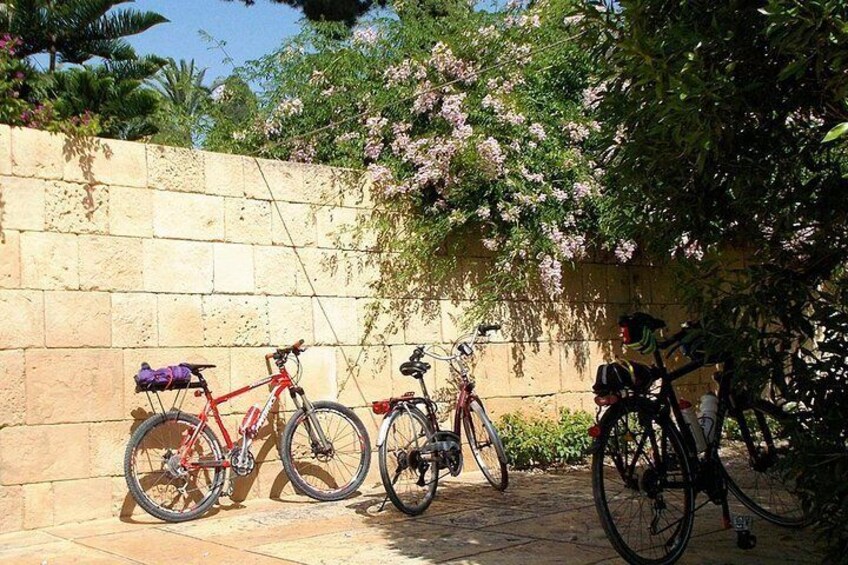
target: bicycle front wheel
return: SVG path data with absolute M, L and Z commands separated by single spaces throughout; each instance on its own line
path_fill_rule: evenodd
M 420 451 L 429 441 L 432 435 L 430 423 L 421 412 L 413 408 L 401 408 L 393 412 L 386 423 L 386 434 L 379 450 L 379 463 L 382 481 L 388 496 L 397 509 L 409 515 L 419 515 L 427 509 L 435 496 L 438 482 L 438 468 L 435 463 L 424 460 Z
M 333 501 L 345 498 L 357 490 L 367 476 L 371 455 L 370 441 L 364 425 L 351 409 L 333 402 L 319 401 L 313 404 L 312 419 L 303 411 L 296 413 L 286 425 L 280 446 L 280 456 L 287 475 L 300 492 L 320 501 Z M 319 426 L 327 443 L 323 444 L 315 425 Z
M 786 459 L 792 447 L 787 428 L 793 423 L 793 415 L 784 413 L 779 407 L 765 401 L 756 401 L 738 411 L 725 421 L 719 453 L 729 489 L 746 507 L 767 521 L 783 527 L 799 528 L 810 522 L 798 495 L 793 474 L 786 464 Z
M 474 400 L 469 405 L 463 420 L 466 437 L 473 455 L 480 469 L 490 484 L 496 489 L 502 491 L 508 487 L 508 475 L 505 452 L 500 438 L 494 426 L 479 401 Z
M 126 449 L 124 461 L 124 472 L 129 491 L 139 506 L 156 518 L 170 522 L 180 522 L 193 519 L 205 513 L 219 498 L 224 480 L 223 456 L 220 443 L 208 427 L 203 427 L 191 449 L 182 456 L 186 439 L 192 437 L 202 425 L 198 418 L 184 413 L 174 411 L 153 416 L 144 421 L 133 434 Z
M 691 535 L 694 518 L 694 492 L 689 464 L 679 433 L 667 419 L 660 418 L 653 405 L 647 402 L 624 400 L 606 412 L 600 422 L 600 435 L 596 441 L 592 465 L 593 495 L 602 526 L 613 547 L 628 563 L 658 565 L 674 563 L 683 554 Z

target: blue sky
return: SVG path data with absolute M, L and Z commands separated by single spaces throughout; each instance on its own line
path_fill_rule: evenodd
M 137 0 L 132 4 L 123 4 L 124 7 L 157 12 L 169 19 L 170 23 L 162 24 L 129 39 L 140 54 L 153 54 L 178 59 L 194 59 L 200 67 L 208 67 L 206 82 L 210 83 L 215 77 L 228 75 L 231 68 L 222 62 L 225 56 L 220 50 L 212 49 L 198 34 L 201 29 L 217 39 L 226 42 L 226 49 L 236 65 L 258 58 L 279 46 L 284 38 L 296 34 L 299 28 L 300 12 L 283 5 L 273 3 L 268 0 L 258 0 L 254 6 L 246 7 L 242 2 L 218 0 Z

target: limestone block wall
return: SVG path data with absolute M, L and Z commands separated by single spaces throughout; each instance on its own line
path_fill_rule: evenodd
M 371 209 L 367 186 L 350 182 L 342 170 L 109 140 L 77 140 L 33 130 L 0 127 L 0 515 L 0 533 L 136 512 L 122 476 L 123 451 L 133 428 L 151 412 L 144 395 L 135 395 L 132 378 L 143 360 L 155 366 L 185 361 L 218 365 L 207 374 L 214 391 L 222 393 L 265 375 L 264 353 L 303 337 L 312 347 L 304 356 L 303 384 L 312 399 L 334 399 L 355 408 L 375 438 L 378 422 L 367 408 L 372 400 L 414 389 L 415 383 L 395 370 L 416 343 L 450 342 L 459 332 L 458 317 L 467 301 L 433 294 L 408 298 L 423 314 L 402 320 L 384 314 L 387 332 L 363 333 L 369 304 L 378 299 L 370 285 L 381 276 L 367 259 L 377 251 L 346 236 L 344 230 Z M 561 306 L 574 318 L 565 330 L 540 323 L 532 331 L 510 332 L 510 323 L 527 325 L 534 305 L 512 304 L 513 320 L 503 320 L 505 330 L 481 355 L 475 372 L 481 393 L 494 416 L 516 409 L 552 413 L 562 407 L 592 410 L 590 389 L 596 365 L 615 354 L 616 317 L 637 303 L 658 315 L 679 321 L 683 313 L 672 303 L 669 283 L 656 268 L 584 264 L 568 279 L 569 301 Z M 278 460 L 274 433 L 288 418 L 282 411 L 268 424 L 255 448 L 259 472 L 240 481 L 235 497 L 276 496 L 290 488 Z M 257 391 L 226 406 L 227 422 L 233 431 L 244 411 L 267 394 Z M 431 389 L 449 385 L 447 368 L 437 364 L 429 377 Z M 182 408 L 197 411 L 202 405 L 191 397 Z M 468 257 L 465 264 L 471 270 L 478 258 Z

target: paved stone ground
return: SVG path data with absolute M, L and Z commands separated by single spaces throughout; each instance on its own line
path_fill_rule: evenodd
M 558 563 L 585 564 L 619 562 L 599 526 L 592 500 L 589 473 L 581 471 L 562 474 L 512 473 L 507 493 L 498 493 L 487 486 L 479 473 L 469 473 L 441 484 L 437 498 L 425 515 L 413 519 L 400 514 L 388 503 L 384 511 L 377 512 L 383 499 L 380 487 L 370 488 L 358 496 L 338 503 L 319 503 L 301 496 L 286 496 L 280 500 L 255 500 L 228 506 L 229 500 L 199 520 L 181 524 L 164 524 L 146 516 L 123 521 L 115 519 L 0 535 L 0 564 L 63 565 L 67 564 L 158 563 L 308 564 L 341 563 L 384 565 L 391 563 L 440 563 L 494 565 L 517 563 L 536 564 Z M 782 530 L 756 519 L 754 530 L 760 541 L 756 549 L 744 552 L 736 547 L 734 533 L 720 530 L 719 508 L 709 505 L 696 514 L 696 532 L 681 563 L 819 563 L 814 532 Z

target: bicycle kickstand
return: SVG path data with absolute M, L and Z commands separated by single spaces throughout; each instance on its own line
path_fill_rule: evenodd
M 722 502 L 722 508 L 723 520 L 725 529 L 733 528 L 737 536 L 737 547 L 744 550 L 749 550 L 755 548 L 757 543 L 757 538 L 751 531 L 753 520 L 752 516 L 737 514 L 731 519 L 727 500 L 726 497 Z

